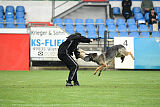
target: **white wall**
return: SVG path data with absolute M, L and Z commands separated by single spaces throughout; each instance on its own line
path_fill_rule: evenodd
M 0 1 L 0 5 L 3 5 L 4 7 L 4 8 L 8 5 L 13 5 L 16 9 L 16 6 L 20 5 L 24 6 L 27 14 L 26 17 L 28 21 L 37 22 L 50 22 L 52 17 L 52 12 L 56 15 L 61 14 L 59 13 L 63 12 L 73 6 L 79 3 L 77 2 L 79 1 L 72 1 L 68 2 L 64 5 L 55 9 L 55 11 L 52 11 L 52 1 Z M 55 7 L 59 6 L 60 5 L 66 1 L 55 1 Z
M 52 17 L 52 2 L 50 1 L 0 1 L 0 5 L 3 5 L 4 7 L 4 8 L 8 5 L 13 5 L 16 9 L 16 6 L 20 5 L 24 6 L 27 14 L 26 17 L 28 21 L 37 22 L 50 22 Z
M 55 1 L 55 8 L 56 8 L 55 11 L 55 16 L 61 13 L 70 8 L 79 3 L 78 1 L 70 1 L 66 3 L 65 2 L 67 1 Z M 64 3 L 65 3 L 65 4 L 57 8 L 56 7 L 58 6 L 62 4 Z

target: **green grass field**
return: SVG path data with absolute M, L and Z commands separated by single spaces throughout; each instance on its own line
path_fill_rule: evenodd
M 50 71 L 29 71 L 31 72 L 25 71 L 0 71 L 0 107 L 160 107 L 160 72 L 154 71 L 103 71 L 101 77 L 93 75 L 93 71 L 78 70 L 78 76 L 81 87 L 65 87 L 67 77 L 69 72 L 66 70 L 62 71 L 58 70 L 52 70 Z

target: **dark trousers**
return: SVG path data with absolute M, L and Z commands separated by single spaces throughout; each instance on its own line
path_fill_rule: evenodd
M 72 55 L 65 54 L 62 54 L 58 55 L 58 58 L 65 63 L 65 64 L 70 71 L 69 73 L 68 80 L 69 81 L 77 81 L 77 72 L 79 67 L 77 63 L 71 56 Z
M 126 20 L 130 18 L 132 14 L 131 12 L 123 12 L 122 14 L 125 18 Z

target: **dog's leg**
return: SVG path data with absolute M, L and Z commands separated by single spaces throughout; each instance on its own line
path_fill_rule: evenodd
M 134 61 L 135 59 L 132 53 L 131 52 L 127 52 L 129 53 L 127 54 L 131 56 Z
M 100 70 L 98 76 L 100 76 L 102 71 L 104 71 L 102 70 L 104 69 Z
M 95 75 L 101 66 L 97 67 L 94 73 L 94 75 Z
M 98 76 L 100 76 L 102 71 L 107 67 L 103 67 L 99 72 Z
M 98 67 L 97 66 L 95 73 L 94 71 L 94 76 L 97 72 L 98 71 L 103 68 L 103 65 L 102 65 Z
M 104 66 L 103 64 L 103 66 L 99 71 L 98 77 L 99 76 L 100 76 L 102 71 L 106 68 L 104 67 L 107 67 L 106 63 Z

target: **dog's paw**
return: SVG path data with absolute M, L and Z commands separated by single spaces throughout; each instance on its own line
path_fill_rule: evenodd
M 94 75 L 96 75 L 96 72 L 94 72 Z
M 100 73 L 97 75 L 100 76 L 102 74 Z

